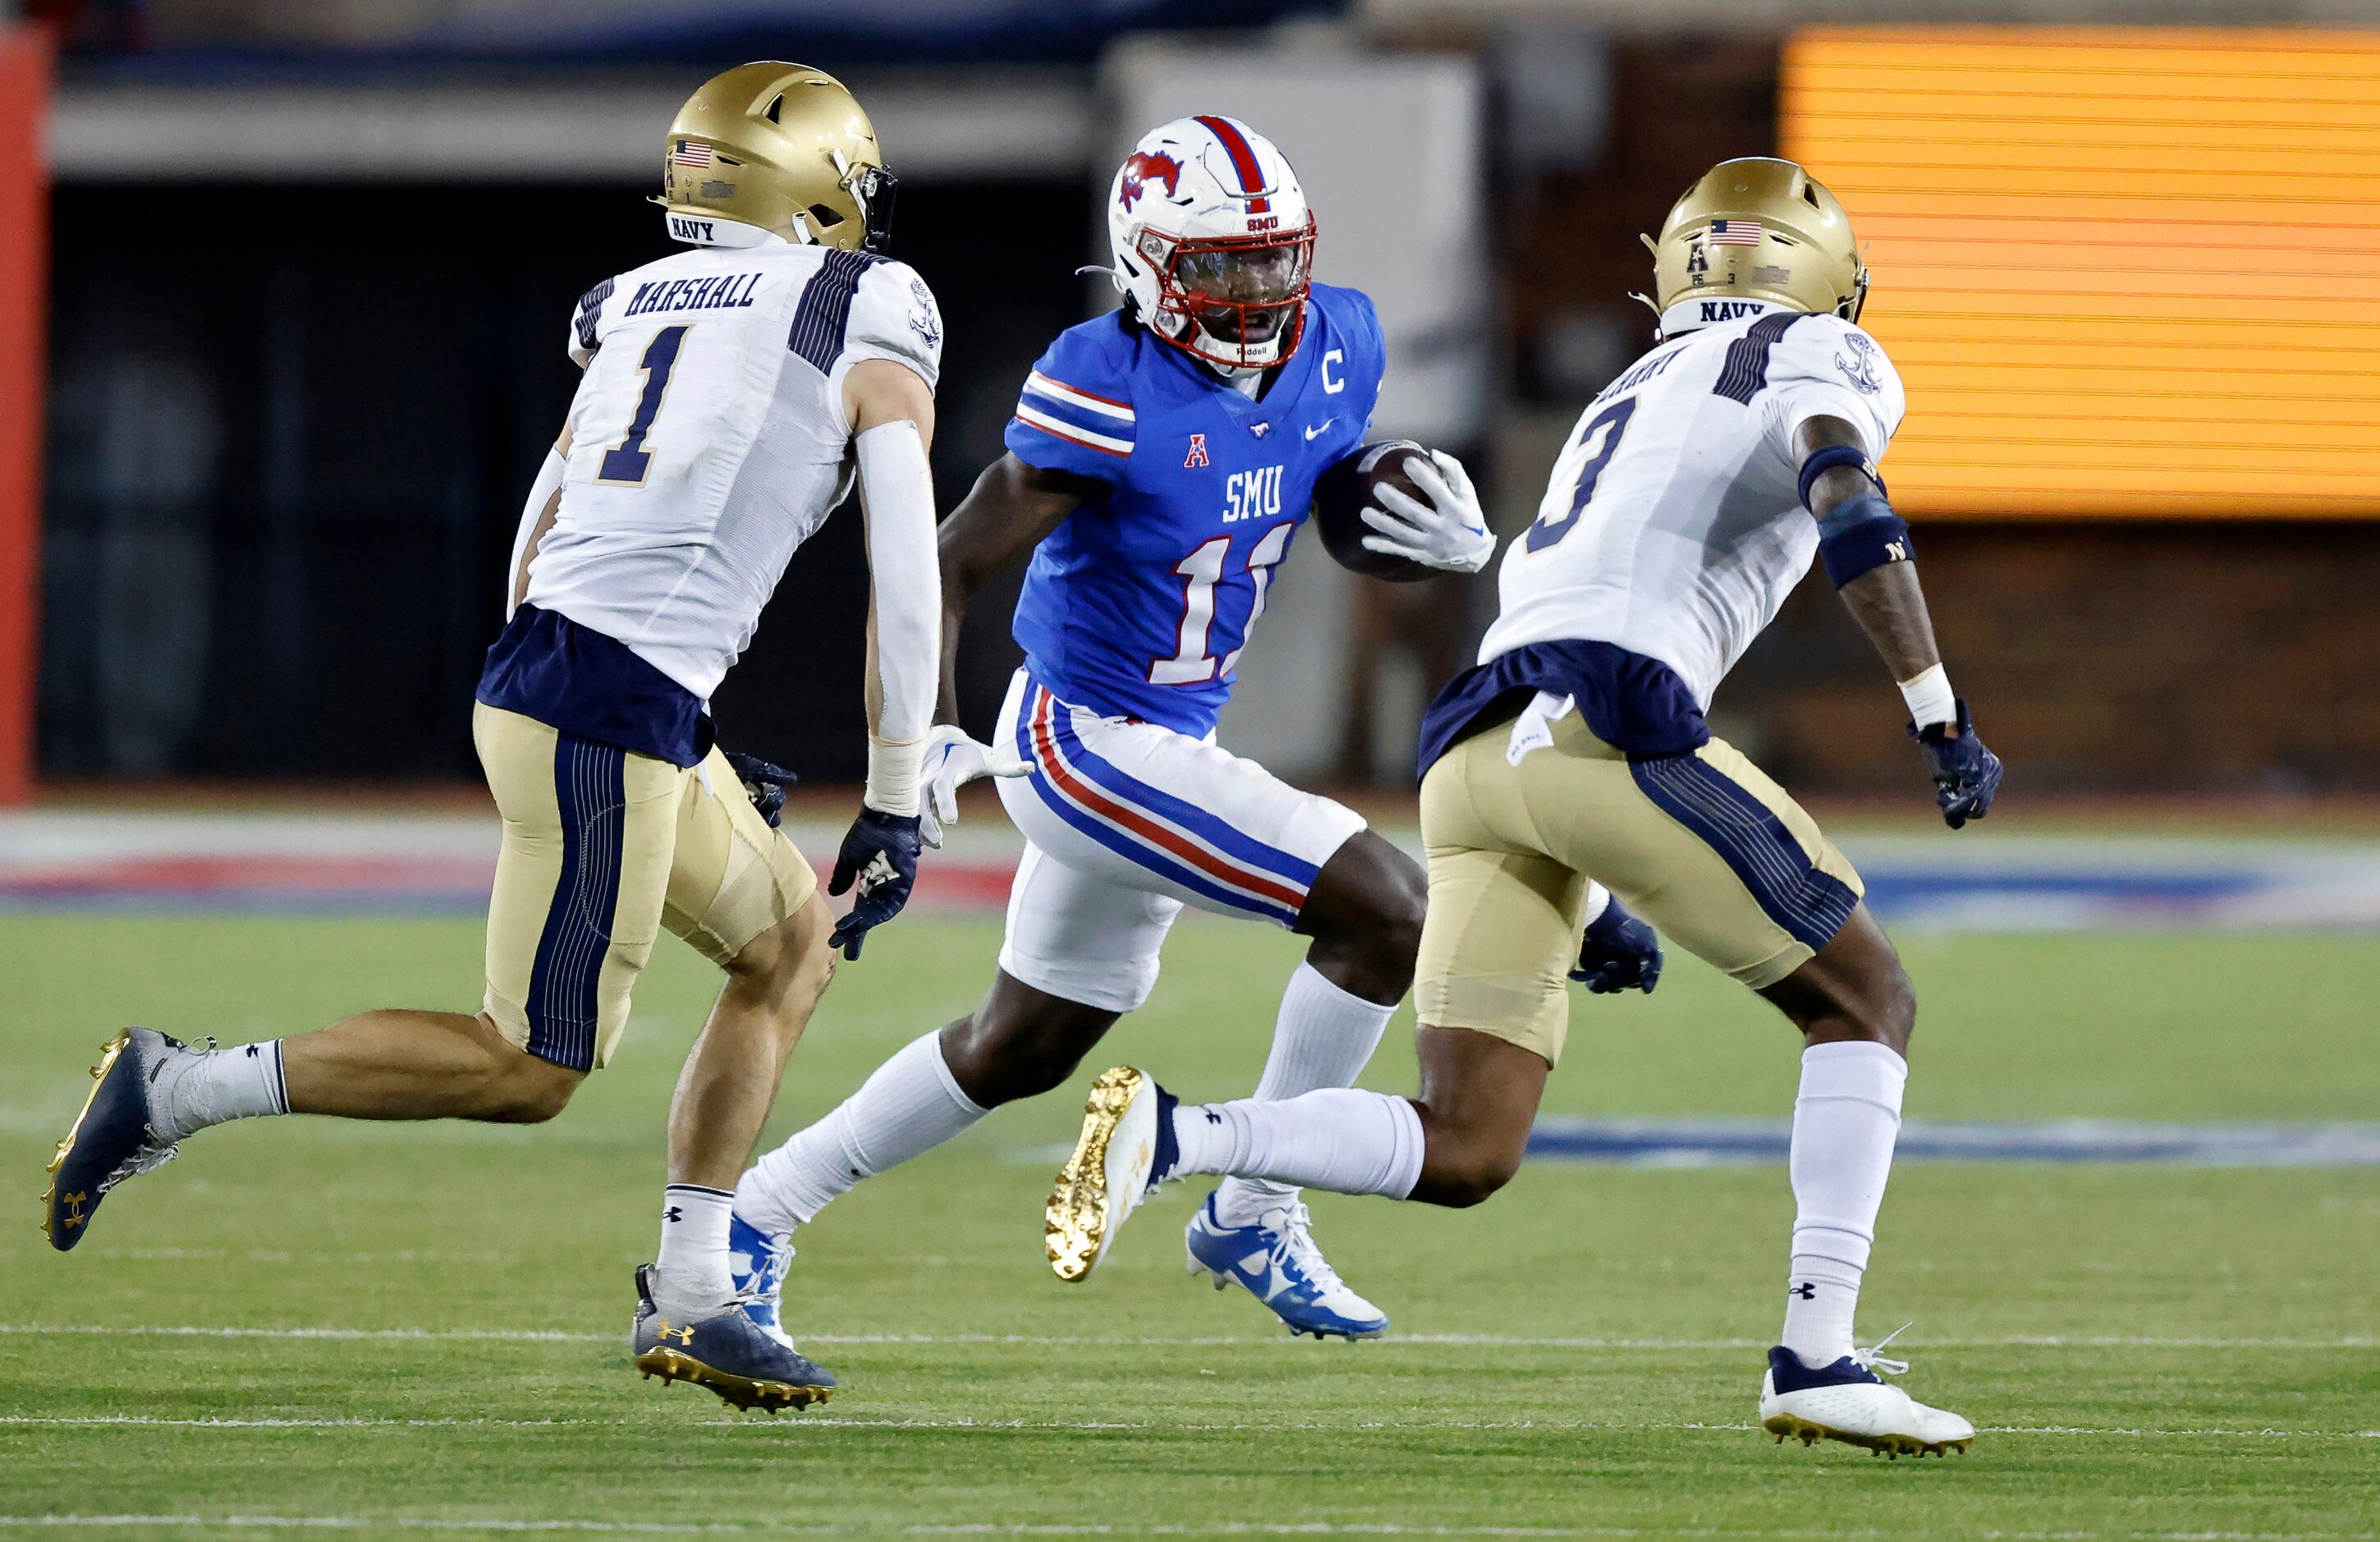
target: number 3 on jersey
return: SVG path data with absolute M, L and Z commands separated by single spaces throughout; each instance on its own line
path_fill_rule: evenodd
M 1533 553 L 1559 542 L 1573 528 L 1592 499 L 1599 479 L 1616 451 L 1637 403 L 1634 397 L 1623 397 L 1610 403 L 1592 419 L 1579 438 L 1579 446 L 1588 454 L 1578 473 L 1574 494 L 1567 513 L 1559 516 L 1541 516 L 1526 532 L 1525 549 Z
M 1220 535 L 1199 545 L 1172 570 L 1184 579 L 1183 614 L 1179 625 L 1177 654 L 1152 662 L 1147 678 L 1153 685 L 1172 686 L 1199 684 L 1221 678 L 1232 672 L 1265 605 L 1272 570 L 1282 559 L 1294 526 L 1284 521 L 1266 532 L 1249 552 L 1245 565 L 1253 582 L 1249 613 L 1240 626 L 1240 644 L 1220 660 L 1209 652 L 1209 637 L 1217 617 L 1217 590 L 1223 578 L 1232 538 Z
M 676 363 L 687 326 L 680 325 L 662 328 L 653 335 L 639 362 L 646 381 L 625 438 L 602 455 L 598 480 L 605 483 L 637 486 L 644 483 L 653 456 L 645 446 Z

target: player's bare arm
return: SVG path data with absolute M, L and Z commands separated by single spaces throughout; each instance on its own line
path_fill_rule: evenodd
M 1911 732 L 1922 747 L 1937 789 L 1937 802 L 1952 829 L 1987 814 L 2002 776 L 2001 762 L 1973 735 L 1973 720 L 1949 686 L 1929 616 L 1906 525 L 1892 512 L 1880 480 L 1869 465 L 1857 427 L 1843 419 L 1823 414 L 1805 419 L 1794 431 L 1791 445 L 1805 505 L 1820 526 L 1822 559 L 1844 602 L 1898 683 L 1911 713 Z

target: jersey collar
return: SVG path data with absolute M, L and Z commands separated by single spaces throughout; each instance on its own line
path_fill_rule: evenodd
M 1708 296 L 1680 300 L 1660 313 L 1657 335 L 1665 340 L 1708 325 L 1718 324 L 1792 309 L 1773 301 L 1721 296 Z

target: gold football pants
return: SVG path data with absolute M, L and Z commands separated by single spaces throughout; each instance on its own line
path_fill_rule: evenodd
M 474 741 L 504 826 L 487 929 L 485 1010 L 510 1041 L 539 1057 L 582 1072 L 608 1062 L 626 1023 L 632 987 L 663 926 L 722 965 L 807 903 L 817 887 L 813 869 L 786 835 L 766 824 L 718 748 L 693 769 L 576 737 L 531 718 L 480 703 L 474 712 Z
M 1420 814 L 1429 868 L 1429 895 L 1415 991 L 1421 1022 L 1491 1033 L 1557 1062 L 1567 1033 L 1567 976 L 1580 946 L 1588 879 L 1598 881 L 1668 939 L 1756 990 L 1784 978 L 1830 940 L 1861 899 L 1862 880 L 1804 810 L 1733 747 L 1716 738 L 1690 755 L 1633 759 L 1594 735 L 1574 710 L 1551 725 L 1552 742 L 1512 763 L 1507 757 L 1509 720 L 1459 743 L 1433 766 L 1423 782 Z

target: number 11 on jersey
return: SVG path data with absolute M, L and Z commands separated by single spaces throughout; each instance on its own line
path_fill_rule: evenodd
M 1282 559 L 1294 526 L 1285 521 L 1263 534 L 1250 552 L 1245 565 L 1253 582 L 1249 613 L 1240 626 L 1240 643 L 1220 660 L 1209 651 L 1209 638 L 1217 617 L 1217 598 L 1232 542 L 1231 536 L 1220 536 L 1204 542 L 1175 565 L 1172 571 L 1184 579 L 1182 618 L 1178 628 L 1176 655 L 1152 662 L 1148 677 L 1151 684 L 1170 686 L 1201 684 L 1230 674 L 1265 607 L 1272 570 Z

